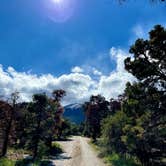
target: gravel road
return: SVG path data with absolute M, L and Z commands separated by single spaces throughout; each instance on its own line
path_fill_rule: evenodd
M 97 154 L 93 149 L 88 143 L 89 140 L 90 139 L 79 136 L 75 136 L 70 139 L 72 140 L 66 141 L 61 141 L 59 142 L 64 150 L 65 153 L 62 154 L 58 157 L 52 160 L 54 166 L 105 166 L 105 165 L 102 161 L 102 160 L 97 157 Z

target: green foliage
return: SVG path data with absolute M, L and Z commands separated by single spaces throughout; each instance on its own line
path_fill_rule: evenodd
M 45 160 L 42 161 L 38 160 L 33 161 L 30 159 L 22 159 L 24 160 L 20 160 L 16 162 L 15 166 L 49 166 L 53 163 L 51 161 Z
M 59 154 L 63 152 L 62 148 L 60 144 L 56 142 L 52 142 L 51 155 L 55 155 Z
M 45 156 L 49 156 L 48 150 L 49 152 L 49 147 L 45 146 L 47 145 L 42 142 L 40 142 L 38 146 L 40 146 L 38 148 L 38 152 L 37 159 L 41 159 Z
M 104 145 L 105 149 L 106 152 L 111 153 L 114 151 L 116 151 L 118 153 L 124 153 L 126 149 L 126 147 L 123 142 L 121 137 L 123 136 L 123 128 L 130 120 L 125 114 L 123 111 L 118 111 L 115 115 L 107 117 L 107 118 L 103 120 L 102 125 L 102 139 L 103 139 L 102 141 Z
M 0 161 L 0 166 L 15 166 L 15 161 L 10 160 L 6 158 L 1 158 Z
M 139 166 L 139 165 L 136 161 L 135 159 L 131 158 L 124 158 L 124 157 L 119 155 L 115 153 L 110 154 L 112 155 L 108 155 L 105 157 L 104 158 L 106 162 L 106 163 L 110 164 L 114 166 Z
M 63 119 L 62 123 L 59 129 L 60 129 L 60 132 L 59 139 L 65 139 L 70 136 L 71 136 L 72 132 L 72 122 L 71 124 L 70 120 L 66 119 Z
M 99 157 L 103 158 L 106 164 L 112 166 L 141 166 L 141 165 L 136 158 L 130 155 L 121 155 L 112 151 L 112 152 L 105 151 L 105 149 L 103 145 L 105 145 L 101 139 L 97 139 L 99 140 L 94 143 L 95 142 L 90 142 L 90 143 L 95 150 L 99 152 Z
M 111 154 L 115 153 L 121 156 L 134 156 L 145 166 L 149 166 L 164 165 L 163 159 L 165 158 L 166 152 L 164 148 L 165 146 L 165 140 L 166 134 L 165 130 L 166 114 L 166 92 L 166 47 L 166 29 L 158 25 L 150 32 L 150 36 L 149 40 L 138 39 L 135 43 L 130 49 L 130 53 L 134 54 L 134 58 L 127 58 L 125 61 L 125 68 L 131 73 L 136 76 L 139 82 L 131 84 L 129 82 L 126 86 L 125 92 L 123 96 L 122 103 L 122 108 L 120 112 L 114 113 L 109 117 L 103 120 L 102 127 L 102 142 L 104 149 L 103 153 L 105 155 L 109 153 Z M 122 164 L 117 155 L 113 156 L 117 159 L 118 163 Z
M 60 140 L 66 139 L 71 136 L 74 135 L 81 135 L 83 131 L 83 124 L 76 124 L 72 122 L 68 119 L 63 119 L 61 125 L 60 127 L 59 125 L 59 132 L 57 136 L 57 139 Z
M 135 76 L 142 82 L 131 85 L 129 83 L 125 91 L 126 99 L 123 105 L 123 109 L 127 116 L 132 119 L 132 123 L 127 125 L 123 130 L 126 136 L 122 138 L 124 142 L 128 148 L 129 153 L 135 154 L 141 161 L 145 165 L 162 165 L 162 160 L 165 156 L 166 152 L 163 148 L 165 145 L 164 141 L 166 136 L 166 132 L 163 132 L 165 127 L 166 117 L 166 104 L 165 100 L 166 96 L 165 92 L 166 90 L 166 29 L 160 25 L 156 25 L 153 30 L 149 31 L 149 40 L 138 39 L 135 43 L 130 49 L 130 53 L 134 54 L 134 59 L 128 58 L 125 61 L 125 68 L 131 73 Z
M 84 127 L 84 123 L 79 124 L 71 123 L 71 125 L 70 129 L 71 135 L 82 135 L 83 133 Z
M 157 84 L 165 89 L 166 73 L 165 69 L 166 67 L 166 57 L 165 59 L 166 51 L 166 29 L 160 25 L 156 25 L 153 30 L 152 29 L 149 33 L 149 40 L 138 39 L 135 43 L 130 49 L 130 53 L 134 54 L 134 57 L 133 61 L 130 57 L 125 60 L 125 68 L 131 73 L 148 86 L 153 85 L 155 85 L 155 83 L 159 83 Z
M 15 143 L 16 131 L 16 127 L 18 111 L 17 106 L 17 101 L 19 97 L 19 96 L 18 92 L 14 92 L 16 93 L 12 93 L 10 98 L 10 102 L 8 101 L 9 102 L 4 101 L 0 101 L 0 157 L 4 157 L 6 155 L 9 144 L 13 144 Z
M 85 123 L 78 126 L 67 120 L 62 120 L 63 108 L 60 103 L 60 99 L 67 94 L 62 90 L 54 90 L 52 98 L 48 98 L 45 94 L 35 94 L 33 97 L 33 101 L 27 104 L 17 104 L 18 94 L 13 92 L 12 97 L 12 105 L 0 100 L 0 143 L 2 151 L 0 153 L 1 157 L 6 155 L 8 146 L 17 147 L 25 147 L 30 150 L 33 157 L 32 160 L 24 160 L 16 162 L 17 166 L 21 166 L 30 164 L 38 166 L 41 165 L 47 165 L 48 161 L 39 161 L 44 156 L 55 155 L 62 152 L 60 145 L 55 142 L 53 142 L 55 138 L 66 138 L 71 135 L 81 134 L 84 129 L 84 134 L 92 138 L 95 142 L 97 138 L 101 136 L 100 146 L 103 156 L 106 156 L 106 160 L 116 166 L 136 166 L 135 157 L 145 166 L 149 166 L 164 165 L 164 161 L 166 154 L 165 145 L 166 131 L 165 129 L 166 117 L 166 36 L 166 29 L 158 24 L 153 30 L 149 32 L 149 40 L 138 39 L 130 49 L 130 53 L 133 54 L 133 58 L 130 57 L 125 60 L 125 66 L 126 70 L 135 76 L 139 80 L 134 84 L 127 83 L 125 91 L 120 100 L 117 101 L 112 99 L 109 103 L 103 96 L 91 96 L 90 100 L 84 104 L 84 107 L 86 119 Z M 5 158 L 0 158 L 0 166 L 14 166 L 16 163 Z
M 163 2 L 164 4 L 165 0 L 147 0 L 147 1 L 155 3 L 158 2 Z M 127 2 L 129 0 L 118 0 L 121 5 L 123 2 Z
M 45 93 L 39 94 L 34 94 L 32 102 L 28 103 L 17 103 L 18 93 L 13 93 L 11 97 L 11 104 L 8 104 L 8 102 L 0 101 L 0 157 L 3 157 L 7 152 L 7 148 L 9 147 L 14 149 L 18 149 L 23 148 L 28 150 L 28 154 L 33 156 L 33 160 L 40 159 L 46 155 L 50 155 L 50 152 L 53 148 L 55 151 L 55 147 L 52 148 L 52 142 L 55 138 L 60 132 L 62 118 L 63 108 L 60 103 L 61 98 L 65 95 L 65 91 L 61 90 L 55 90 L 53 93 L 52 98 L 48 98 Z M 15 152 L 9 153 L 7 154 L 15 159 L 21 158 L 23 157 L 20 155 L 16 157 L 11 153 L 17 154 L 16 150 Z
M 95 96 L 91 96 L 90 98 L 90 101 L 85 103 L 84 106 L 84 107 L 86 118 L 84 132 L 85 135 L 91 137 L 95 142 L 96 140 L 96 138 L 100 136 L 101 132 L 101 123 L 102 119 L 103 119 L 108 116 L 109 112 L 109 102 L 105 100 L 105 98 L 103 96 L 99 95 Z
M 48 151 L 48 153 L 52 151 L 52 141 L 54 140 L 56 135 L 60 134 L 61 130 L 61 114 L 63 113 L 63 109 L 60 104 L 59 102 L 64 92 L 65 91 L 54 91 L 54 97 L 53 99 L 49 99 L 45 94 L 35 94 L 33 97 L 33 101 L 29 104 L 28 108 L 28 112 L 27 119 L 28 123 L 26 129 L 28 139 L 27 144 L 27 148 L 31 150 L 32 150 L 33 159 L 40 158 L 46 154 Z
M 40 152 L 39 147 L 42 145 L 43 145 L 43 140 L 45 136 L 45 130 L 46 132 L 48 128 L 49 119 L 47 118 L 48 116 L 47 112 L 48 100 L 45 94 L 35 94 L 33 97 L 33 102 L 30 103 L 28 108 L 29 114 L 27 119 L 29 123 L 28 127 L 27 125 L 28 140 L 27 144 L 28 149 L 32 150 L 33 154 L 33 158 L 35 159 L 39 157 L 41 157 L 42 152 Z M 40 143 L 40 146 L 39 145 Z

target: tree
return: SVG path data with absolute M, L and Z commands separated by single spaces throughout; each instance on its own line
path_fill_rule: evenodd
M 123 108 L 126 113 L 128 117 L 132 118 L 132 125 L 130 125 L 124 129 L 128 133 L 126 138 L 124 137 L 130 150 L 135 153 L 144 165 L 162 165 L 162 160 L 166 153 L 163 148 L 165 145 L 165 141 L 164 141 L 166 134 L 164 131 L 164 126 L 166 119 L 166 100 L 165 102 L 166 94 L 166 29 L 160 25 L 156 25 L 153 30 L 149 32 L 149 40 L 138 39 L 135 43 L 130 49 L 130 53 L 134 54 L 134 59 L 128 58 L 125 61 L 125 66 L 126 70 L 133 74 L 138 79 L 140 83 L 132 85 L 128 84 L 125 92 L 127 97 Z M 133 123 L 135 127 L 133 129 Z M 130 141 L 133 140 L 133 143 Z
M 124 126 L 123 130 L 124 134 L 122 137 L 123 142 L 125 143 L 127 147 L 128 153 L 133 154 L 134 154 L 139 158 L 143 165 L 149 166 L 162 165 L 162 159 L 163 159 L 165 155 L 165 151 L 163 147 L 165 146 L 164 139 L 165 139 L 164 128 L 165 120 L 164 116 L 165 115 L 160 112 L 159 104 L 160 105 L 161 98 L 160 94 L 155 87 L 148 87 L 141 83 L 136 83 L 132 85 L 128 83 L 126 90 L 125 89 L 126 99 L 123 104 L 122 108 L 125 113 L 130 120 L 130 123 L 128 123 Z
M 72 122 L 68 119 L 63 119 L 62 122 L 60 129 L 60 134 L 59 132 L 60 136 L 59 134 L 59 139 L 65 139 L 70 136 L 73 135 L 78 135 L 82 133 L 83 131 L 82 127 L 81 129 L 82 126 L 78 124 L 76 124 Z
M 57 110 L 55 115 L 56 129 L 58 138 L 60 139 L 61 133 L 62 121 L 63 123 L 62 118 L 62 117 L 64 110 L 60 102 L 62 98 L 66 95 L 66 92 L 65 91 L 60 89 L 61 90 L 54 90 L 52 94 L 53 98 L 54 105 L 55 103 L 57 106 Z
M 33 160 L 35 160 L 38 156 L 39 158 L 39 144 L 43 144 L 45 135 L 47 130 L 49 130 L 48 127 L 49 120 L 48 113 L 48 99 L 46 95 L 44 94 L 35 94 L 33 97 L 33 101 L 30 103 L 28 107 L 29 115 L 27 119 L 29 123 L 28 127 L 27 125 L 28 138 L 29 136 L 28 140 L 29 144 L 28 144 L 29 149 L 31 149 L 33 153 Z
M 63 90 L 61 89 L 59 90 L 54 90 L 52 94 L 54 99 L 54 101 L 59 102 L 60 102 L 60 101 L 66 94 L 67 93 Z
M 118 100 L 116 99 L 117 100 L 113 99 L 110 99 L 110 110 L 111 114 L 113 114 L 118 111 L 121 110 L 121 101 L 120 96 Z
M 8 103 L 4 101 L 0 101 L 0 157 L 2 157 L 6 155 L 7 148 L 6 137 L 8 137 L 9 132 L 8 131 L 8 122 L 9 120 L 8 115 L 12 114 L 11 113 L 12 108 Z
M 125 154 L 129 154 L 138 158 L 144 166 L 149 166 L 164 165 L 164 160 L 166 153 L 165 146 L 166 146 L 165 142 L 166 132 L 165 134 L 166 111 L 166 70 L 166 30 L 158 24 L 150 33 L 149 32 L 150 36 L 149 40 L 138 39 L 135 43 L 130 49 L 130 53 L 134 54 L 133 58 L 128 57 L 125 61 L 125 66 L 126 70 L 133 74 L 139 80 L 132 84 L 127 82 L 126 88 L 121 101 L 121 111 L 115 112 L 109 117 L 104 120 L 102 125 L 103 131 L 102 130 L 104 141 L 104 146 L 108 152 L 114 152 L 125 155 Z
M 147 1 L 154 2 L 165 2 L 165 0 L 149 0 Z M 126 0 L 118 0 L 120 3 L 128 1 Z
M 34 160 L 39 157 L 43 157 L 41 156 L 45 154 L 40 154 L 43 148 L 44 150 L 45 148 L 45 153 L 49 153 L 49 155 L 52 151 L 52 143 L 58 135 L 59 131 L 62 121 L 63 108 L 60 103 L 60 101 L 65 94 L 65 91 L 61 90 L 57 90 L 53 92 L 52 98 L 48 98 L 45 94 L 35 94 L 33 97 L 33 101 L 29 104 L 28 108 L 27 125 L 26 132 L 28 143 L 28 147 L 33 153 L 33 160 Z
M 21 103 L 18 103 L 17 106 L 17 112 L 15 122 L 15 146 L 19 147 L 18 148 L 22 147 L 20 148 L 24 148 L 26 143 L 27 137 L 26 129 L 29 123 L 27 122 L 29 121 L 26 121 L 28 115 L 28 111 L 27 108 L 29 103 L 25 102 Z
M 149 32 L 149 40 L 139 39 L 135 42 L 135 43 L 130 49 L 130 53 L 135 55 L 134 56 L 134 60 L 129 57 L 125 60 L 125 66 L 126 70 L 135 76 L 141 81 L 148 85 L 153 86 L 157 84 L 160 88 L 161 90 L 165 91 L 166 87 L 166 29 L 160 25 L 156 25 L 153 30 Z
M 95 142 L 96 140 L 96 139 L 100 134 L 101 121 L 109 114 L 109 102 L 105 100 L 105 98 L 100 95 L 96 96 L 92 96 L 90 97 L 90 101 L 85 103 L 84 106 L 85 113 L 86 117 L 85 126 L 85 132 L 84 130 L 85 135 L 92 137 Z
M 1 101 L 0 104 L 0 127 L 1 133 L 0 131 L 1 139 L 1 145 L 2 150 L 0 156 L 1 157 L 5 156 L 6 155 L 9 142 L 10 137 L 15 131 L 15 123 L 17 112 L 17 102 L 19 97 L 19 93 L 17 92 L 15 92 L 11 94 L 11 98 L 10 99 L 11 103 L 10 104 L 4 101 Z
M 113 113 L 115 114 L 107 117 L 108 118 L 103 119 L 102 124 L 102 142 L 104 149 L 105 152 L 108 153 L 113 153 L 115 152 L 121 154 L 125 154 L 126 152 L 126 146 L 122 140 L 121 139 L 121 138 L 123 134 L 123 128 L 129 120 L 125 113 L 123 111 L 119 111 L 115 113 Z
M 52 94 L 53 98 L 51 98 L 48 100 L 49 104 L 49 110 L 48 108 L 50 121 L 49 125 L 49 129 L 46 135 L 45 136 L 45 141 L 47 146 L 48 144 L 49 150 L 51 153 L 52 146 L 52 142 L 55 138 L 56 137 L 60 137 L 62 132 L 62 126 L 63 124 L 62 115 L 64 111 L 63 107 L 62 107 L 60 102 L 63 97 L 65 96 L 66 92 L 63 90 L 54 90 Z

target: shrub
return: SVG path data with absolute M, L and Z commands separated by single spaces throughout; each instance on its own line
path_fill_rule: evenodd
M 107 155 L 105 158 L 106 163 L 109 163 L 114 165 L 115 166 L 139 166 L 139 164 L 137 164 L 135 160 L 133 159 L 135 158 L 125 158 L 115 153 L 110 154 L 112 155 Z
M 1 160 L 0 158 L 0 166 L 15 166 L 15 161 L 10 160 L 6 158 L 2 158 Z
M 24 160 L 17 161 L 15 166 L 50 166 L 52 162 L 47 160 L 39 161 L 37 160 L 33 162 L 32 160 L 28 159 L 22 159 Z
M 42 159 L 44 157 L 49 155 L 48 150 L 49 152 L 49 148 L 43 143 L 41 142 L 39 143 L 38 154 L 37 159 Z
M 62 148 L 60 144 L 56 142 L 53 142 L 52 144 L 51 153 L 50 151 L 51 155 L 55 155 L 59 154 L 63 152 Z

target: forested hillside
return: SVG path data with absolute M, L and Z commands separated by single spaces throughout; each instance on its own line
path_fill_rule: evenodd
M 84 115 L 82 104 L 71 104 L 64 107 L 64 117 L 77 124 L 81 124 L 79 123 L 84 122 L 85 118 L 85 113 Z

